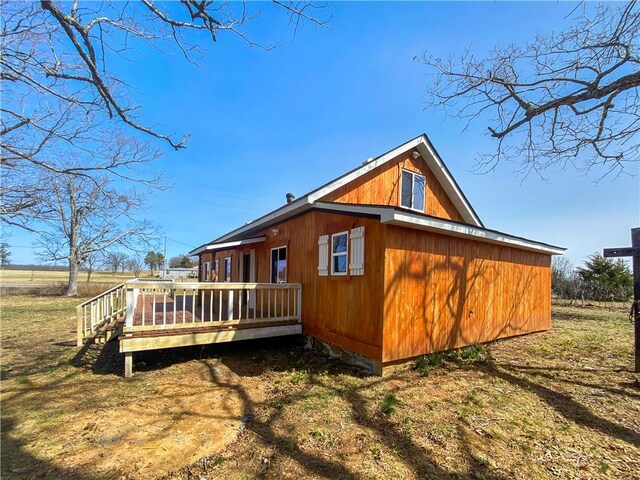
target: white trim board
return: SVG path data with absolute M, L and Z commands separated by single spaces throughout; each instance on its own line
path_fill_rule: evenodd
M 470 238 L 490 243 L 500 244 L 523 249 L 544 253 L 551 255 L 562 255 L 566 249 L 498 232 L 442 220 L 429 218 L 420 218 L 409 213 L 394 212 L 390 214 L 387 213 L 381 217 L 381 223 L 395 225 L 447 234 L 447 235 Z
M 265 236 L 260 236 L 262 237 L 258 237 L 235 241 L 228 242 L 224 243 L 213 243 L 208 245 L 204 245 L 190 252 L 190 255 L 196 255 L 202 253 L 206 251 L 217 250 L 236 247 L 243 245 L 259 243 L 267 241 Z
M 273 211 L 219 237 L 213 242 L 224 242 L 241 235 L 250 230 L 274 221 L 280 221 L 310 208 L 314 203 L 330 193 L 409 150 L 416 149 L 445 191 L 462 216 L 465 222 L 480 227 L 484 226 L 428 139 L 425 133 L 407 142 L 324 185 Z M 206 250 L 206 244 L 189 253 L 194 255 Z
M 352 171 L 313 192 L 308 195 L 308 200 L 313 203 L 337 189 L 395 158 L 405 152 L 413 149 L 417 150 L 462 216 L 465 222 L 481 227 L 482 223 L 459 188 L 443 162 L 432 147 L 427 137 L 424 134 L 403 144 L 375 159 L 368 162 L 359 168 Z
M 480 241 L 505 245 L 522 249 L 554 255 L 561 255 L 567 249 L 483 228 L 456 222 L 398 210 L 394 207 L 360 205 L 323 202 L 317 202 L 316 207 L 324 210 L 367 215 L 379 217 L 381 223 L 401 226 L 403 227 L 431 231 L 442 234 L 475 239 Z

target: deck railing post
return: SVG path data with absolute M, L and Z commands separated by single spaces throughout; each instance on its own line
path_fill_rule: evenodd
M 76 309 L 77 315 L 77 347 L 83 346 L 82 345 L 84 338 L 83 312 L 83 308 L 80 304 Z
M 301 322 L 302 300 L 302 290 L 301 285 L 298 285 L 297 288 L 297 318 L 298 322 Z
M 233 301 L 234 295 L 233 290 L 229 289 L 231 290 L 228 290 L 228 294 L 227 315 L 227 320 L 233 320 L 233 309 L 234 299 Z
M 139 289 L 131 286 L 127 285 L 126 294 L 126 310 L 125 327 L 132 327 L 137 299 L 139 294 Z

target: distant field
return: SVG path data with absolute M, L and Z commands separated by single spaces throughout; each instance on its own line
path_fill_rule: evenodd
M 0 270 L 0 285 L 5 284 L 53 284 L 64 283 L 68 281 L 68 272 L 54 271 L 22 270 L 3 270 Z M 101 272 L 93 272 L 91 276 L 91 283 L 121 283 L 136 276 L 132 272 L 126 271 L 123 273 L 116 273 L 100 271 Z M 87 278 L 86 272 L 81 272 L 79 276 L 80 282 L 86 282 Z M 146 277 L 150 275 L 150 271 L 141 271 L 140 277 Z

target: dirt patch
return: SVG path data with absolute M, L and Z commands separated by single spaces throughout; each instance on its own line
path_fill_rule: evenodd
M 144 372 L 129 380 L 121 378 L 122 363 L 115 341 L 103 346 L 94 345 L 78 354 L 73 341 L 73 316 L 68 315 L 77 299 L 48 299 L 32 302 L 33 298 L 12 297 L 3 307 L 2 352 L 3 356 L 2 405 L 2 478 L 37 478 L 46 476 L 70 478 L 153 478 L 195 461 L 235 439 L 245 416 L 246 394 L 259 403 L 262 392 L 251 379 L 244 379 L 230 369 L 213 353 L 202 349 L 182 351 L 183 359 L 163 352 L 139 356 L 137 367 Z M 23 325 L 30 315 L 29 324 L 43 327 L 31 331 Z

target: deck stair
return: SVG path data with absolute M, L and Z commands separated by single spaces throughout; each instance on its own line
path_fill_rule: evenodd
M 114 333 L 117 333 L 119 323 L 124 322 L 127 306 L 127 291 L 126 282 L 114 287 L 99 295 L 77 306 L 77 346 L 82 346 L 84 342 L 91 341 L 98 343 L 104 343 L 115 336 Z

